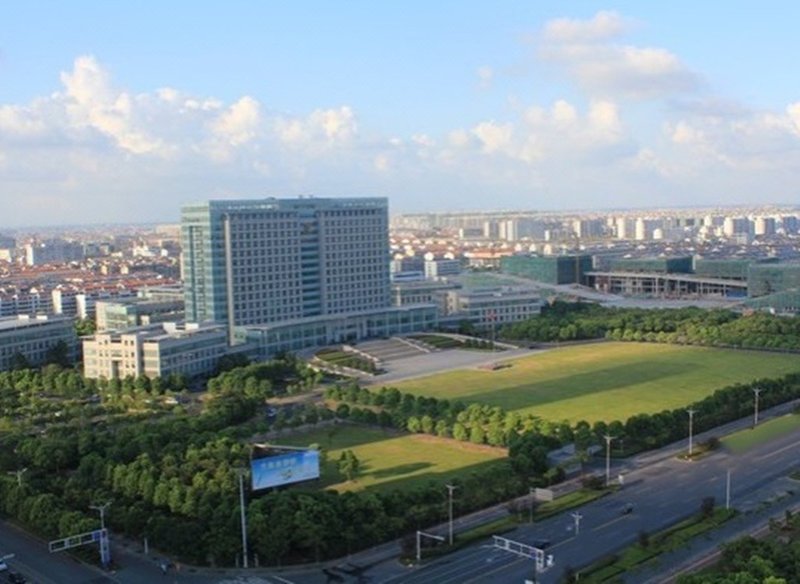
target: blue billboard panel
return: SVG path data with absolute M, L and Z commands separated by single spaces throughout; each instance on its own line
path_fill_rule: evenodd
M 252 489 L 256 490 L 285 485 L 308 480 L 320 478 L 320 467 L 319 452 L 315 450 L 304 450 L 276 455 L 252 460 L 251 465 Z

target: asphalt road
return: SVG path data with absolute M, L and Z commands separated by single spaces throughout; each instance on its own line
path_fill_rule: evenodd
M 546 553 L 554 555 L 555 567 L 538 577 L 541 584 L 553 584 L 559 580 L 567 566 L 579 567 L 636 541 L 640 531 L 654 532 L 664 528 L 698 511 L 703 497 L 714 496 L 718 504 L 725 504 L 727 470 L 731 469 L 731 501 L 734 508 L 752 499 L 756 492 L 766 488 L 800 464 L 800 432 L 796 432 L 738 456 L 724 452 L 718 452 L 695 462 L 685 462 L 672 458 L 627 473 L 624 488 L 618 492 L 582 507 L 579 511 L 582 515 L 579 534 L 575 534 L 573 521 L 568 513 L 530 526 L 524 526 L 504 536 L 521 543 L 532 544 L 537 540 L 547 539 L 552 542 Z M 509 582 L 521 583 L 533 577 L 533 561 L 492 547 L 487 539 L 480 544 L 460 551 L 418 569 L 386 577 L 379 576 L 373 582 L 415 584 L 439 584 Z M 624 515 L 622 510 L 626 504 L 633 504 L 634 512 Z
M 714 496 L 718 504 L 725 504 L 726 471 L 731 470 L 731 500 L 734 508 L 759 505 L 779 479 L 800 464 L 800 432 L 795 432 L 740 455 L 720 451 L 697 461 L 687 462 L 676 459 L 673 454 L 683 446 L 678 445 L 640 456 L 612 467 L 612 477 L 625 470 L 625 483 L 620 491 L 581 507 L 580 532 L 576 535 L 572 517 L 567 513 L 530 525 L 523 526 L 504 536 L 531 545 L 540 540 L 550 540 L 547 553 L 554 555 L 555 566 L 538 579 L 543 584 L 555 584 L 567 566 L 579 567 L 635 541 L 640 531 L 654 532 L 698 511 L 702 498 Z M 234 570 L 171 570 L 164 576 L 159 568 L 159 557 L 141 555 L 137 545 L 111 545 L 119 570 L 109 574 L 82 564 L 64 554 L 50 554 L 44 543 L 5 523 L 0 523 L 0 556 L 10 553 L 17 555 L 8 564 L 38 584 L 84 584 L 160 582 L 170 583 L 327 584 L 334 582 L 434 584 L 523 582 L 533 574 L 533 561 L 493 548 L 489 539 L 418 568 L 406 568 L 394 560 L 386 560 L 387 553 L 378 548 L 357 554 L 359 569 L 347 564 L 326 573 L 317 568 L 282 571 L 277 574 L 251 570 L 246 573 Z M 626 504 L 633 504 L 633 513 L 623 515 L 622 510 Z M 746 425 L 744 420 L 729 426 Z M 382 549 L 393 549 L 388 543 Z

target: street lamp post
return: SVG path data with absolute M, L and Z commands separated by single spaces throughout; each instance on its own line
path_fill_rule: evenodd
M 247 569 L 248 567 L 247 530 L 246 517 L 244 493 L 244 477 L 247 471 L 243 469 L 239 469 L 237 472 L 239 480 L 240 509 L 241 513 L 241 528 L 243 557 L 243 568 Z
M 448 490 L 448 500 L 449 522 L 449 545 L 453 546 L 453 493 L 457 486 L 450 484 L 445 485 Z
M 22 485 L 22 477 L 24 473 L 29 469 L 27 467 L 20 470 L 13 471 L 9 471 L 8 474 L 16 476 L 18 486 L 21 487 Z
M 89 508 L 100 512 L 101 530 L 105 529 L 104 518 L 106 509 L 111 505 L 111 500 L 101 505 L 90 505 Z
M 759 397 L 761 392 L 763 391 L 762 388 L 753 388 L 752 390 L 754 394 L 754 416 L 753 427 L 755 428 L 758 423 L 759 403 Z
M 688 457 L 691 461 L 693 454 L 693 417 L 696 412 L 696 410 L 690 408 L 686 410 L 689 415 L 689 442 Z
M 529 487 L 528 505 L 529 511 L 529 523 L 533 523 L 533 506 L 534 496 L 535 490 L 534 492 L 534 487 Z
M 580 522 L 583 517 L 578 511 L 571 513 L 575 523 L 575 535 L 576 537 L 579 533 L 580 526 Z
M 611 443 L 614 438 L 613 436 L 606 434 L 604 438 L 606 442 L 606 475 L 605 486 L 608 487 L 610 482 L 610 447 Z
M 728 469 L 726 475 L 726 510 L 730 510 L 731 481 L 731 471 L 732 470 Z

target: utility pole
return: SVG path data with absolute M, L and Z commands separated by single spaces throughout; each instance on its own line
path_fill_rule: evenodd
M 612 441 L 615 437 L 606 434 L 603 436 L 606 442 L 606 475 L 605 486 L 608 487 L 610 482 L 610 446 Z
M 533 523 L 533 510 L 534 492 L 535 492 L 533 487 L 529 487 L 528 505 L 529 511 L 529 523 Z
M 578 511 L 571 513 L 575 523 L 575 535 L 576 537 L 579 533 L 580 526 L 580 522 L 583 517 Z
M 18 486 L 21 487 L 22 485 L 22 477 L 24 473 L 29 469 L 27 467 L 20 470 L 12 471 L 8 471 L 8 473 L 7 474 L 16 476 Z
M 101 505 L 90 505 L 89 508 L 100 512 L 101 530 L 105 529 L 104 518 L 106 509 L 111 505 L 111 500 Z
M 241 512 L 241 528 L 243 557 L 243 568 L 247 569 L 248 567 L 247 532 L 245 503 L 244 492 L 244 477 L 247 472 L 245 469 L 239 469 L 237 472 L 239 480 L 240 508 Z
M 761 391 L 762 393 L 762 388 L 752 388 L 754 395 L 754 417 L 753 426 L 754 428 L 758 425 L 759 402 L 759 398 Z
M 446 484 L 449 500 L 448 499 L 449 521 L 449 545 L 452 546 L 453 544 L 453 493 L 457 486 L 450 484 Z
M 691 461 L 693 454 L 693 417 L 696 412 L 696 410 L 690 408 L 686 410 L 689 415 L 689 444 L 688 457 Z
M 731 483 L 731 470 L 728 468 L 726 478 L 726 510 L 730 510 L 730 505 Z

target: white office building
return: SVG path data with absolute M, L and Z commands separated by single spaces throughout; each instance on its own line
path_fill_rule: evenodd
M 174 323 L 162 323 L 118 332 L 110 332 L 97 334 L 83 340 L 84 374 L 87 378 L 97 379 L 101 378 L 114 379 L 143 375 L 150 378 L 164 377 L 176 372 L 191 377 L 211 374 L 216 368 L 220 358 L 229 351 L 225 326 L 219 325 L 207 325 L 187 324 L 182 327 Z

